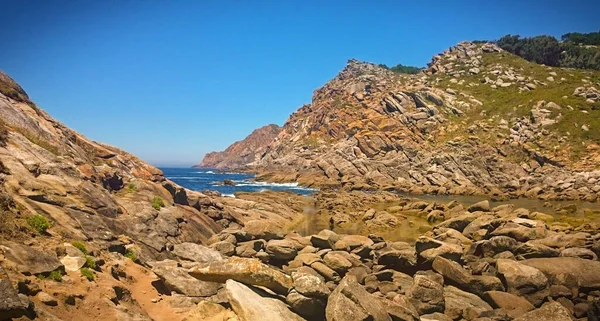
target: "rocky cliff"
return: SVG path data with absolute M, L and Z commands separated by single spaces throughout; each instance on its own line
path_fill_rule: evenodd
M 205 194 L 186 190 L 165 178 L 160 170 L 117 148 L 90 140 L 53 119 L 33 102 L 22 88 L 6 74 L 0 72 L 0 299 L 0 321 L 9 316 L 26 315 L 44 320 L 67 319 L 92 320 L 144 320 L 158 312 L 139 305 L 132 297 L 137 286 L 151 288 L 152 276 L 146 268 L 123 260 L 125 255 L 137 262 L 171 258 L 174 245 L 186 242 L 196 244 L 205 243 L 211 236 L 225 228 L 235 228 L 258 218 L 269 219 L 272 224 L 281 225 L 289 224 L 302 207 L 301 202 L 288 195 L 270 197 L 266 194 L 237 199 L 220 197 L 218 193 Z M 94 296 L 87 296 L 91 285 L 96 291 Z M 265 204 L 257 211 L 256 198 Z M 12 289 L 18 282 L 20 296 Z M 134 273 L 138 279 L 123 276 Z M 80 245 L 75 249 L 71 243 Z
M 255 130 L 243 140 L 234 143 L 225 150 L 221 152 L 213 152 L 206 154 L 200 164 L 193 166 L 197 168 L 213 168 L 220 169 L 241 167 L 260 159 L 266 148 L 275 138 L 282 129 L 276 124 L 271 124 Z
M 350 60 L 347 65 L 336 77 L 314 92 L 311 104 L 303 106 L 290 116 L 279 135 L 254 165 L 261 178 L 282 181 L 299 181 L 304 184 L 326 188 L 399 190 L 420 193 L 487 194 L 505 198 L 526 196 L 535 198 L 596 200 L 600 194 L 600 148 L 600 93 L 597 88 L 600 82 L 600 73 L 596 71 L 552 68 L 530 63 L 491 44 L 474 44 L 465 42 L 453 47 L 434 57 L 423 73 L 416 75 L 397 74 L 373 64 Z

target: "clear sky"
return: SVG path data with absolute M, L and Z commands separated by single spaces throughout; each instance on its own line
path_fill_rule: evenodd
M 314 90 L 336 75 L 350 58 L 379 63 L 425 66 L 432 56 L 462 40 L 496 39 L 508 33 L 529 36 L 544 34 L 558 36 L 571 31 L 588 32 L 600 30 L 600 1 L 507 0 L 491 1 L 399 1 L 286 0 L 262 1 L 97 1 L 3 0 L 0 5 L 0 67 L 21 84 L 36 103 L 60 121 L 92 139 L 118 146 L 156 165 L 189 165 L 199 162 L 206 152 L 224 149 L 231 143 L 244 137 L 256 128 L 269 123 L 283 124 L 289 115 L 304 103 L 309 103 Z

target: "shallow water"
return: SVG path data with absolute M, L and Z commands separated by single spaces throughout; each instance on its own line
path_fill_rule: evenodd
M 422 195 L 404 194 L 400 195 L 411 198 L 415 198 L 430 202 L 447 203 L 454 200 L 466 206 L 470 205 L 483 200 L 489 200 L 491 208 L 499 205 L 506 204 L 514 204 L 515 208 L 523 208 L 527 209 L 531 212 L 535 211 L 555 216 L 556 217 L 567 214 L 567 213 L 561 211 L 562 208 L 572 204 L 576 206 L 576 210 L 568 213 L 568 216 L 580 217 L 584 217 L 584 210 L 587 209 L 594 211 L 600 211 L 600 202 L 574 201 L 552 201 L 533 199 L 519 198 L 521 199 L 512 199 L 504 201 L 493 201 L 484 196 L 447 195 L 430 195 L 426 194 Z
M 413 243 L 418 237 L 432 228 L 435 224 L 428 223 L 426 218 L 418 215 L 419 211 L 414 210 L 394 212 L 388 210 L 397 206 L 399 202 L 369 204 L 367 207 L 380 211 L 386 211 L 399 219 L 399 224 L 392 228 L 381 229 L 370 228 L 359 218 L 355 221 L 338 226 L 331 224 L 329 220 L 330 216 L 325 214 L 320 214 L 316 207 L 305 207 L 304 212 L 304 219 L 289 229 L 305 236 L 315 234 L 324 229 L 329 229 L 341 234 L 354 234 L 367 235 L 372 233 L 381 236 L 390 241 L 402 241 Z M 513 199 L 505 201 L 490 201 L 490 206 L 493 207 L 504 204 L 515 204 L 515 209 L 524 208 L 532 212 L 539 212 L 551 215 L 557 220 L 564 216 L 581 218 L 586 217 L 584 213 L 587 208 L 597 214 L 588 217 L 598 219 L 600 211 L 600 203 L 580 201 L 548 201 L 529 199 Z M 423 195 L 403 194 L 404 197 L 416 200 L 422 200 L 430 203 L 435 202 L 445 204 L 454 200 L 462 204 L 465 208 L 480 201 L 489 199 L 483 196 L 437 195 Z M 562 208 L 575 204 L 576 209 L 567 212 Z

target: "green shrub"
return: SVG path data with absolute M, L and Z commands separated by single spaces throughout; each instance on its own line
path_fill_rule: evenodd
M 94 271 L 89 268 L 85 267 L 80 270 L 80 271 L 83 276 L 89 281 L 93 281 L 95 280 L 95 276 Z
M 29 216 L 26 220 L 29 226 L 33 229 L 39 233 L 43 233 L 49 228 L 50 224 L 49 222 L 44 216 L 36 214 L 36 215 Z
M 128 258 L 135 262 L 136 260 L 137 262 L 137 255 L 133 250 L 129 249 L 128 249 L 125 254 L 124 256 L 127 258 Z
M 91 269 L 96 269 L 96 262 L 92 257 L 88 256 L 85 257 L 86 261 L 86 262 L 85 266 Z
M 89 254 L 88 253 L 87 249 L 84 243 L 80 241 L 75 241 L 71 243 L 74 247 L 78 249 L 85 255 Z
M 152 207 L 157 210 L 165 206 L 163 199 L 159 197 L 154 197 L 152 200 Z
M 136 191 L 136 185 L 133 183 L 128 183 L 126 188 L 126 192 L 128 193 L 132 193 Z
M 47 280 L 45 279 L 52 280 L 57 282 L 61 282 L 62 280 L 62 272 L 58 269 L 51 272 L 50 272 L 48 276 L 46 276 L 42 274 L 39 274 L 38 273 L 37 278 L 41 280 Z

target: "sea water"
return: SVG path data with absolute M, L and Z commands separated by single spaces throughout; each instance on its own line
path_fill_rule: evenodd
M 254 181 L 254 175 L 245 173 L 221 171 L 214 169 L 180 168 L 160 168 L 163 172 L 165 177 L 182 186 L 191 190 L 199 191 L 210 190 L 215 190 L 219 192 L 224 196 L 234 197 L 234 192 L 261 192 L 266 190 L 283 191 L 288 191 L 303 195 L 308 195 L 318 191 L 315 189 L 304 187 L 295 182 L 283 183 L 276 183 L 260 182 Z M 236 186 L 223 185 L 224 180 L 230 180 L 236 183 Z

